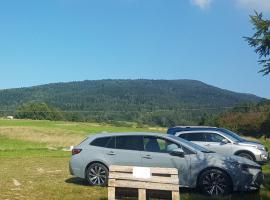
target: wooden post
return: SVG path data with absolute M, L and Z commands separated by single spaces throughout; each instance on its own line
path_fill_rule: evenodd
M 146 189 L 139 189 L 138 194 L 138 199 L 141 200 L 146 200 Z
M 115 200 L 115 187 L 108 187 L 108 200 Z
M 172 200 L 179 200 L 180 198 L 180 196 L 179 191 L 172 191 Z

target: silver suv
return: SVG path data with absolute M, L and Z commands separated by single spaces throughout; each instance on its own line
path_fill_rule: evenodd
M 263 145 L 259 143 L 247 140 L 241 137 L 235 133 L 229 130 L 223 128 L 209 127 L 202 127 L 198 126 L 190 127 L 179 126 L 168 129 L 168 134 L 171 134 L 187 140 L 199 145 L 209 150 L 219 153 L 227 155 L 235 155 L 247 158 L 254 161 L 261 163 L 265 163 L 269 160 L 269 156 L 268 149 Z
M 204 193 L 210 195 L 225 195 L 233 191 L 259 190 L 263 180 L 262 167 L 256 163 L 250 160 L 236 156 L 226 156 L 215 153 L 183 139 L 172 135 L 156 133 L 114 133 L 112 134 L 101 134 L 90 136 L 72 150 L 72 156 L 70 162 L 70 173 L 78 177 L 86 179 L 90 185 L 106 186 L 108 181 L 108 169 L 110 165 L 123 165 L 132 166 L 155 167 L 177 168 L 179 172 L 180 187 L 198 188 Z

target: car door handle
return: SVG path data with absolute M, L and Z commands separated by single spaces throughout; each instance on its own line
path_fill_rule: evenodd
M 108 155 L 115 155 L 115 152 L 111 151 L 106 154 Z
M 141 158 L 150 159 L 151 159 L 153 158 L 149 155 L 145 155 Z

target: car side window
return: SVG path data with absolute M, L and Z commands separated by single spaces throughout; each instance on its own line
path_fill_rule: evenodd
M 160 138 L 152 136 L 148 136 L 144 137 L 144 150 L 149 152 L 164 153 L 169 153 L 173 150 L 177 148 L 181 148 L 180 146 L 170 141 L 163 138 Z
M 90 145 L 95 146 L 102 147 L 106 147 L 106 146 L 110 139 L 110 137 L 100 137 L 102 138 L 98 138 L 94 140 L 90 143 Z
M 114 149 L 115 147 L 116 140 L 115 137 L 111 137 L 109 141 L 106 146 L 106 148 L 109 148 Z
M 205 137 L 204 133 L 186 133 L 179 135 L 179 137 L 189 141 L 194 141 L 205 142 Z
M 181 139 L 190 140 L 188 138 L 188 134 L 181 134 L 177 137 L 183 138 Z
M 143 137 L 141 136 L 116 136 L 116 149 L 130 150 L 141 151 L 143 150 Z
M 214 133 L 205 133 L 207 143 L 208 142 L 222 142 L 223 139 L 226 139 L 224 137 L 218 134 Z

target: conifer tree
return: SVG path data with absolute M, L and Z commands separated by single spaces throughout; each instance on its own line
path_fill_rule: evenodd
M 262 13 L 257 13 L 255 10 L 255 15 L 250 15 L 250 20 L 253 26 L 253 29 L 256 31 L 252 37 L 244 37 L 245 39 L 251 47 L 255 48 L 255 52 L 259 55 L 259 64 L 262 65 L 262 69 L 259 72 L 263 73 L 263 75 L 267 75 L 270 74 L 270 29 L 269 31 L 270 24 L 270 20 L 266 19 L 264 19 Z

